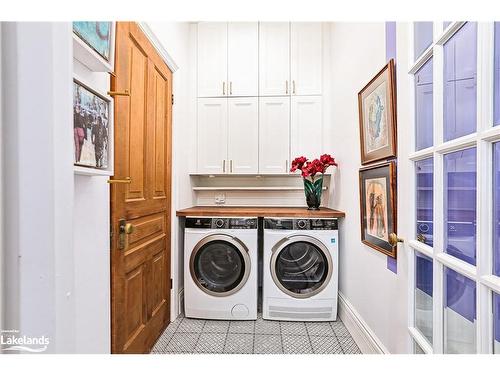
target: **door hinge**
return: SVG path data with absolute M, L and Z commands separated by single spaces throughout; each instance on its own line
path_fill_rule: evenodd
M 171 277 L 170 282 L 170 289 L 173 289 L 173 281 Z
M 172 94 L 171 97 L 171 104 L 174 105 L 174 94 Z

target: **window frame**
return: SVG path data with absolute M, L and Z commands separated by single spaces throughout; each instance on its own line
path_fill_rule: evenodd
M 453 22 L 444 30 L 442 22 L 434 22 L 433 43 L 419 56 L 414 56 L 414 23 L 410 23 L 409 32 L 409 58 L 408 75 L 410 82 L 411 134 L 416 134 L 415 108 L 415 74 L 429 59 L 433 57 L 433 146 L 417 151 L 415 139 L 411 139 L 409 160 L 412 166 L 411 180 L 412 192 L 412 214 L 408 245 L 410 253 L 408 257 L 409 277 L 409 311 L 408 324 L 410 349 L 415 341 L 425 353 L 442 354 L 444 349 L 444 270 L 446 266 L 476 282 L 476 353 L 492 353 L 493 331 L 493 292 L 500 293 L 500 277 L 493 275 L 493 213 L 491 209 L 493 202 L 493 143 L 500 141 L 500 126 L 495 127 L 493 107 L 494 95 L 494 22 L 477 22 L 477 128 L 475 133 L 444 142 L 443 92 L 444 76 L 444 66 L 443 45 L 467 22 Z M 476 146 L 476 210 L 477 235 L 476 242 L 476 266 L 471 265 L 446 253 L 444 247 L 444 155 Z M 433 345 L 431 346 L 423 336 L 414 326 L 414 294 L 415 267 L 414 260 L 416 251 L 433 259 Z M 433 226 L 433 248 L 416 240 L 416 178 L 415 161 L 433 157 L 434 171 Z

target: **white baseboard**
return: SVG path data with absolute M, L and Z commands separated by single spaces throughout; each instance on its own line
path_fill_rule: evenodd
M 363 354 L 390 354 L 389 352 L 359 314 L 350 302 L 346 298 L 343 294 L 339 292 L 339 314 L 340 318 L 350 333 Z

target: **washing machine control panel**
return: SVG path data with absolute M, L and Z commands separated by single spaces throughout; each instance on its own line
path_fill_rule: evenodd
M 338 219 L 295 219 L 265 218 L 264 221 L 264 229 L 285 230 L 338 230 Z
M 216 218 L 198 217 L 200 218 L 192 217 L 186 217 L 185 227 L 188 228 L 215 229 L 257 229 L 257 218 Z

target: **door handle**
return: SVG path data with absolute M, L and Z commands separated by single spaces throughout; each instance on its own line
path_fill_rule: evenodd
M 403 238 L 399 238 L 396 233 L 390 233 L 388 237 L 388 241 L 390 245 L 394 247 L 395 246 L 399 243 L 403 243 L 404 241 L 404 239 Z
M 116 96 L 130 96 L 130 93 L 128 89 L 126 89 L 122 92 L 118 91 L 108 91 L 107 93 L 108 95 L 113 97 Z
M 118 183 L 130 184 L 131 182 L 131 177 L 126 177 L 123 179 L 111 179 L 107 180 L 108 185 L 109 184 Z
M 132 223 L 127 223 L 125 219 L 120 219 L 119 222 L 119 238 L 118 249 L 122 250 L 126 248 L 128 235 L 133 233 L 135 229 L 135 228 Z

